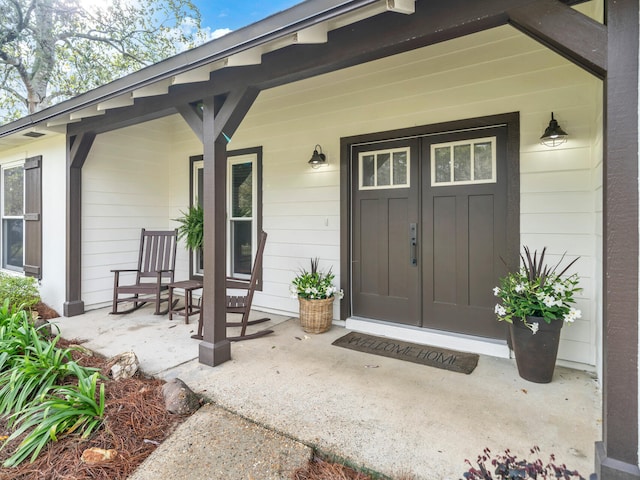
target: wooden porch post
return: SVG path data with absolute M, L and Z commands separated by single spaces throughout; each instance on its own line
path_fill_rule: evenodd
M 230 343 L 226 336 L 226 290 L 225 286 L 226 276 L 226 222 L 225 213 L 226 191 L 226 141 L 217 139 L 215 133 L 216 102 L 213 96 L 203 100 L 204 185 L 205 183 L 203 203 L 205 215 L 204 222 L 204 264 L 203 317 L 204 337 L 199 346 L 199 361 L 205 365 L 216 366 L 231 358 Z
M 603 441 L 596 444 L 596 472 L 600 480 L 623 480 L 640 479 L 638 464 L 638 244 L 638 75 L 639 35 L 638 20 L 639 8 L 637 0 L 606 0 L 605 14 L 608 30 L 608 72 L 604 86 L 605 152 L 604 167 L 604 256 L 603 291 Z
M 67 172 L 66 179 L 67 183 L 66 194 L 66 283 L 65 302 L 63 306 L 63 315 L 69 317 L 84 313 L 84 303 L 81 297 L 81 234 L 82 230 L 81 217 L 81 188 L 82 168 L 97 135 L 91 131 L 73 136 L 67 135 L 67 166 Z

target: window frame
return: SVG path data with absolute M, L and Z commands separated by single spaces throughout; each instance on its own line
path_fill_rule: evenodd
M 410 188 L 411 168 L 412 168 L 410 147 L 398 147 L 400 148 L 395 148 L 361 152 L 358 155 L 358 185 L 360 190 L 376 190 L 387 189 Z M 394 175 L 393 162 L 394 154 L 399 152 L 405 152 L 407 161 L 406 168 L 406 183 L 400 184 L 393 184 Z M 386 185 L 378 185 L 377 180 L 378 170 L 378 166 L 377 162 L 378 156 L 386 153 L 390 154 L 390 184 Z M 364 185 L 363 166 L 364 157 L 368 157 L 369 156 L 374 156 L 374 185 Z
M 227 241 L 226 250 L 227 262 L 226 267 L 229 277 L 241 279 L 249 279 L 251 275 L 232 271 L 233 263 L 232 239 L 233 237 L 232 226 L 233 222 L 243 222 L 252 221 L 251 242 L 251 256 L 250 269 L 253 264 L 257 250 L 258 232 L 255 226 L 255 215 L 257 211 L 257 180 L 256 176 L 258 159 L 252 152 L 248 154 L 240 155 L 228 156 L 226 177 L 227 183 L 226 218 L 226 229 Z M 251 162 L 252 168 L 252 213 L 251 217 L 234 217 L 232 213 L 233 208 L 232 175 L 234 165 L 238 165 Z
M 231 188 L 230 188 L 232 165 L 247 162 L 242 157 L 254 156 L 252 173 L 253 177 L 252 186 L 253 202 L 252 231 L 251 235 L 252 241 L 251 263 L 253 267 L 257 246 L 258 232 L 262 231 L 262 165 L 263 151 L 261 146 L 248 148 L 228 151 L 227 156 L 226 181 L 227 189 L 226 202 L 226 256 L 225 263 L 228 277 L 240 280 L 248 279 L 250 275 L 242 274 L 233 275 L 230 271 L 231 265 L 231 240 L 230 225 L 231 220 L 230 209 L 230 202 Z M 201 203 L 202 193 L 198 191 L 198 171 L 203 168 L 203 155 L 190 156 L 190 190 L 189 194 L 191 206 L 195 205 L 199 197 Z M 200 258 L 198 252 L 190 252 L 189 276 L 193 279 L 199 279 L 203 278 L 203 272 L 199 270 L 198 265 Z M 258 290 L 262 290 L 262 270 L 258 274 Z
M 0 165 L 0 270 L 6 272 L 17 274 L 23 274 L 25 262 L 25 216 L 26 194 L 25 171 L 25 160 L 19 160 L 15 161 L 9 162 Z M 23 176 L 22 181 L 22 215 L 5 215 L 5 171 L 17 167 L 22 167 Z M 6 265 L 5 252 L 5 228 L 4 219 L 16 220 L 18 219 L 22 220 L 22 265 L 18 267 Z
M 441 187 L 463 185 L 469 185 L 497 183 L 497 169 L 496 136 L 490 137 L 482 137 L 435 144 L 430 144 L 430 181 L 431 187 Z M 450 155 L 450 181 L 446 182 L 436 182 L 436 157 L 435 152 L 437 148 L 449 147 L 452 152 L 455 147 L 460 145 L 470 145 L 471 149 L 470 164 L 471 180 L 455 181 L 454 176 L 455 169 L 454 164 L 455 159 L 453 154 Z M 492 175 L 490 179 L 474 180 L 475 173 L 474 164 L 475 158 L 473 154 L 474 146 L 483 143 L 491 143 L 491 159 Z

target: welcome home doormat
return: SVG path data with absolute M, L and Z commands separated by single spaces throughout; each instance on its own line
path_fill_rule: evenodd
M 477 365 L 478 355 L 396 340 L 368 335 L 355 332 L 352 332 L 336 340 L 331 344 L 358 351 L 421 364 L 456 372 L 468 374 L 472 373 Z

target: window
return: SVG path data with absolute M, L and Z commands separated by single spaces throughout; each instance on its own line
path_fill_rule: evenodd
M 256 210 L 255 201 L 256 197 L 254 189 L 256 184 L 254 180 L 255 164 L 255 155 L 244 155 L 229 159 L 227 174 L 228 184 L 227 189 L 228 197 L 227 201 L 228 271 L 234 277 L 249 277 L 251 273 L 252 260 L 257 237 L 257 233 L 254 228 L 253 214 Z
M 196 205 L 203 206 L 203 197 L 202 192 L 204 191 L 203 166 L 203 161 L 202 156 L 191 157 L 191 204 Z M 191 275 L 203 276 L 204 264 L 203 250 L 199 249 L 198 251 L 192 253 L 191 264 Z
M 262 149 L 258 148 L 247 149 L 227 152 L 228 161 L 227 171 L 227 274 L 232 277 L 239 278 L 249 278 L 257 245 L 258 232 L 261 228 L 260 204 L 261 186 L 261 171 Z M 192 157 L 191 178 L 192 203 L 202 204 L 204 186 L 203 175 L 203 163 L 202 156 Z M 202 251 L 195 253 L 192 266 L 192 274 L 197 275 L 202 275 L 204 265 Z
M 1 172 L 1 182 L 0 187 L 2 220 L 1 224 L 2 236 L 2 269 L 23 272 L 24 258 L 23 250 L 24 244 L 24 168 L 23 164 L 2 165 Z
M 394 149 L 365 152 L 359 154 L 359 169 L 360 183 L 359 188 L 362 190 L 395 188 L 406 188 L 410 187 L 409 180 L 410 174 L 409 148 Z
M 495 137 L 476 139 L 431 145 L 431 185 L 436 186 L 464 184 L 496 183 L 496 154 L 495 149 L 496 141 Z

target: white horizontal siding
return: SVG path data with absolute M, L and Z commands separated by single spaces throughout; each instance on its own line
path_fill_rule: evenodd
M 47 135 L 25 146 L 5 151 L 0 154 L 0 164 L 23 161 L 27 158 L 42 155 L 42 175 L 43 179 L 42 188 L 43 201 L 42 210 L 43 246 L 42 273 L 43 277 L 39 284 L 39 290 L 42 300 L 62 315 L 65 298 L 66 244 L 65 234 L 66 228 L 66 136 L 48 133 Z
M 264 260 L 264 288 L 254 299 L 256 307 L 297 314 L 297 300 L 289 298 L 289 282 L 301 267 L 307 267 L 310 257 L 319 257 L 323 268 L 332 268 L 340 279 L 340 137 L 517 111 L 521 121 L 521 242 L 537 249 L 547 245 L 551 259 L 565 253 L 582 256 L 575 269 L 585 278 L 579 304 L 585 310 L 582 320 L 563 330 L 560 358 L 576 362 L 595 364 L 598 284 L 596 280 L 601 259 L 596 256 L 601 206 L 601 171 L 597 159 L 601 147 L 598 111 L 600 83 L 578 68 L 512 28 L 506 26 L 262 92 L 228 145 L 228 150 L 263 146 L 263 229 L 269 233 Z M 111 286 L 99 289 L 106 279 L 99 269 L 104 262 L 127 263 L 115 230 L 120 231 L 128 249 L 138 220 L 173 228 L 177 215 L 189 205 L 189 156 L 202 154 L 202 145 L 178 115 L 110 135 L 108 144 L 100 135 L 90 157 L 100 157 L 100 166 L 87 173 L 88 200 L 84 239 L 95 244 L 87 247 L 85 272 L 88 298 L 103 299 Z M 552 110 L 571 138 L 562 148 L 550 150 L 537 141 L 549 121 Z M 314 171 L 307 164 L 315 145 L 321 145 L 329 164 Z M 184 275 L 188 270 L 187 255 L 183 250 L 178 264 Z M 112 257 L 100 255 L 103 248 Z M 116 143 L 118 150 L 106 149 Z
M 82 296 L 88 308 L 111 300 L 113 285 L 113 275 L 109 270 L 119 268 L 134 268 L 137 264 L 141 228 L 166 230 L 176 228 L 171 219 L 171 187 L 172 139 L 171 130 L 172 120 L 152 122 L 104 134 L 98 136 L 83 168 L 82 188 L 83 204 Z
M 263 92 L 233 138 L 233 143 L 242 147 L 262 145 L 264 149 L 264 227 L 270 235 L 265 257 L 265 292 L 255 301 L 264 307 L 297 310 L 296 302 L 288 300 L 288 286 L 299 265 L 306 265 L 308 258 L 318 256 L 339 275 L 339 225 L 331 222 L 339 218 L 339 141 L 341 137 L 513 111 L 521 112 L 521 242 L 536 248 L 548 247 L 552 259 L 566 251 L 571 256 L 583 256 L 574 268 L 583 278 L 579 304 L 584 310 L 583 318 L 577 324 L 563 330 L 560 358 L 595 365 L 595 305 L 594 264 L 596 223 L 593 160 L 594 137 L 599 128 L 596 124 L 597 93 L 601 86 L 587 74 L 508 26 L 489 31 Z M 548 123 L 552 111 L 571 136 L 569 142 L 560 149 L 551 150 L 540 145 L 538 139 Z M 316 143 L 320 143 L 330 165 L 317 170 L 310 169 L 306 163 Z

